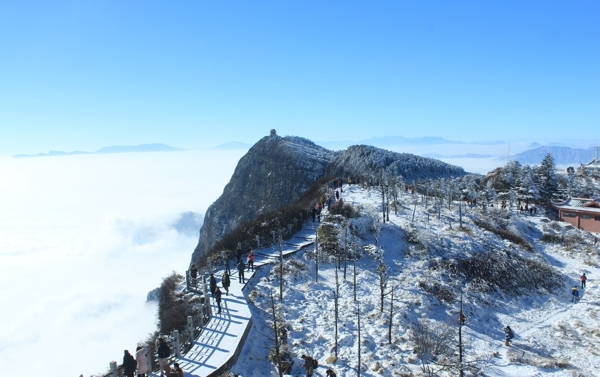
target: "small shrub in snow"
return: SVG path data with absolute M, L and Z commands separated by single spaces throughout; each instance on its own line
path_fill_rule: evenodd
M 517 254 L 506 251 L 490 251 L 469 256 L 464 259 L 438 260 L 432 260 L 431 269 L 444 271 L 461 276 L 465 281 L 471 283 L 472 288 L 486 293 L 497 289 L 508 294 L 523 294 L 542 289 L 551 292 L 563 287 L 561 275 L 553 269 L 550 265 L 536 260 L 525 258 Z
M 419 281 L 418 285 L 421 289 L 437 298 L 438 300 L 443 301 L 447 303 L 453 303 L 455 300 L 454 294 L 448 289 L 436 282 L 431 283 L 423 281 Z
M 454 352 L 454 333 L 451 328 L 442 323 L 425 320 L 421 320 L 411 327 L 411 339 L 415 346 L 415 352 L 421 361 L 423 372 L 427 373 L 430 369 L 429 364 L 434 364 L 445 359 L 446 355 L 452 355 Z
M 356 218 L 360 217 L 360 210 L 356 208 L 350 204 L 337 202 L 331 205 L 330 205 L 328 210 L 331 215 L 340 215 L 347 219 L 352 218 Z
M 317 231 L 317 235 L 319 242 L 319 246 L 322 256 L 331 255 L 335 255 L 340 248 L 339 241 L 339 227 L 334 223 L 328 222 L 322 224 Z
M 534 251 L 532 246 L 527 240 L 520 236 L 508 230 L 496 227 L 492 224 L 488 222 L 481 220 L 477 219 L 473 219 L 473 221 L 476 225 L 497 235 L 509 241 L 521 246 L 529 251 Z

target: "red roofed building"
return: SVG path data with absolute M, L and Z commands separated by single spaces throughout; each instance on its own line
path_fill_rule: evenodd
M 554 203 L 554 207 L 559 211 L 559 216 L 560 220 L 567 222 L 578 228 L 586 231 L 600 233 L 600 201 L 598 198 L 594 199 L 584 198 L 570 198 L 562 203 Z

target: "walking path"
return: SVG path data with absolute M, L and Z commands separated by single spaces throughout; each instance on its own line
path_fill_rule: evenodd
M 222 293 L 222 313 L 218 314 L 217 304 L 211 298 L 211 303 L 213 315 L 189 352 L 178 359 L 180 365 L 186 377 L 199 377 L 218 376 L 229 368 L 235 363 L 252 323 L 252 318 L 243 289 L 254 275 L 254 271 L 246 271 L 244 283 L 240 282 L 237 270 L 234 265 L 231 269 L 231 284 L 228 296 L 222 287 L 221 280 L 224 270 L 220 270 L 214 273 Z M 292 254 L 314 243 L 317 223 L 307 222 L 304 227 L 283 245 L 283 252 L 284 256 Z M 255 270 L 263 265 L 278 261 L 280 253 L 278 244 L 273 247 L 255 250 Z

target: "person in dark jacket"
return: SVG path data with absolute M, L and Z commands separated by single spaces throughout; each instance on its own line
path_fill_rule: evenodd
M 215 290 L 217 287 L 217 282 L 215 276 L 214 278 L 214 274 L 211 274 L 210 277 L 209 282 L 211 295 L 214 297 Z
M 572 298 L 571 302 L 575 302 L 579 301 L 579 292 L 577 286 L 575 286 L 572 288 L 571 295 L 572 293 Z
M 239 275 L 239 282 L 241 283 L 245 283 L 245 279 L 244 275 L 245 267 L 246 267 L 242 260 L 241 259 L 238 263 L 237 267 Z
M 301 365 L 305 368 L 306 372 L 306 377 L 311 377 L 313 373 L 315 365 L 315 360 L 311 357 L 306 355 L 302 355 L 301 357 L 304 361 L 303 365 Z
M 123 363 L 123 368 L 125 376 L 129 377 L 133 377 L 137 364 L 134 357 L 132 356 L 128 350 L 124 350 Z
M 162 336 L 159 340 L 159 343 L 157 351 L 159 361 L 159 365 L 161 376 L 164 376 L 165 371 L 168 377 L 170 371 L 166 369 L 169 367 L 168 362 L 168 358 L 170 355 L 171 351 L 165 339 Z
M 198 270 L 194 263 L 192 265 L 189 271 L 191 281 L 190 282 L 193 287 L 196 287 L 197 285 L 197 280 Z
M 222 277 L 222 286 L 226 291 L 227 296 L 229 292 L 230 282 L 231 284 L 229 274 L 226 272 L 225 272 Z
M 337 377 L 336 373 L 331 369 L 328 369 L 326 372 L 326 376 L 331 377 Z
M 514 333 L 510 327 L 511 326 L 506 326 L 504 329 L 505 334 L 506 336 L 505 341 L 505 345 L 508 346 L 510 345 L 510 341 L 514 338 Z
M 221 311 L 221 298 L 222 294 L 218 286 L 215 290 L 214 293 L 215 301 L 216 301 L 218 308 L 218 312 L 220 315 Z
M 236 248 L 235 254 L 238 264 L 242 259 L 242 255 L 243 253 L 241 247 L 238 245 Z

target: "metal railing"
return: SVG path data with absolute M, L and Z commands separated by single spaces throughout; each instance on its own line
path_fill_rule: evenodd
M 164 336 L 171 350 L 171 355 L 169 358 L 169 363 L 175 362 L 179 357 L 190 351 L 194 344 L 194 340 L 198 338 L 203 329 L 209 321 L 212 315 L 212 310 L 210 304 L 210 299 L 205 295 L 197 314 L 187 317 L 187 322 L 184 328 L 180 330 L 175 330 L 167 336 Z M 155 372 L 159 372 L 159 364 L 157 354 L 157 345 L 146 345 L 144 348 L 146 355 L 146 359 L 148 363 L 148 370 Z M 124 370 L 123 365 L 118 365 L 116 361 L 112 361 L 109 365 L 109 371 L 101 377 L 120 377 L 124 376 Z

